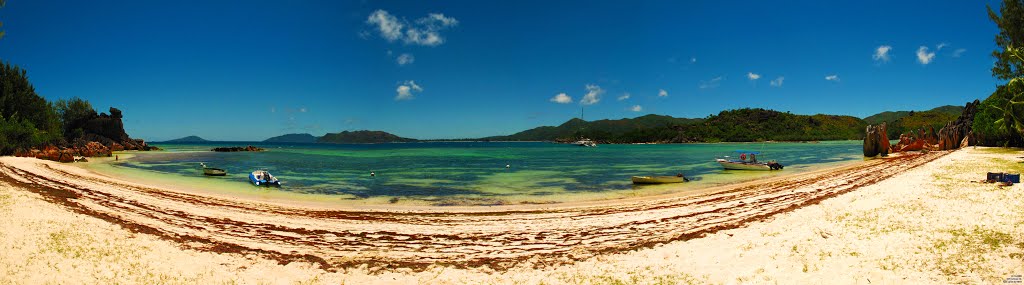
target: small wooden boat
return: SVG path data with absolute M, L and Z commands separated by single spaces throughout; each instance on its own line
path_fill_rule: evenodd
M 631 181 L 632 179 L 633 184 L 659 184 L 676 183 L 680 183 L 690 181 L 686 177 L 681 174 L 674 176 L 632 176 Z
M 745 151 L 736 151 L 739 155 L 739 159 L 733 159 L 727 156 L 723 158 L 717 158 L 716 162 L 720 164 L 725 170 L 762 170 L 766 171 L 773 170 L 782 170 L 783 166 L 774 160 L 763 162 L 757 160 L 755 156 L 760 154 L 759 152 Z
M 268 172 L 264 170 L 257 170 L 252 172 L 249 176 L 250 180 L 254 185 L 259 186 L 280 186 L 280 181 L 275 177 Z
M 226 170 L 218 168 L 214 168 L 208 167 L 204 163 L 200 163 L 203 168 L 203 171 L 204 175 L 211 176 L 225 176 L 226 174 Z

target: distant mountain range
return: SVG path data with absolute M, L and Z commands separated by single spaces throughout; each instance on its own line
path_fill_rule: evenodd
M 586 138 L 603 143 L 651 143 L 718 142 L 722 141 L 739 142 L 771 140 L 778 141 L 802 141 L 862 139 L 867 125 L 887 122 L 889 137 L 894 140 L 907 131 L 933 128 L 937 131 L 948 122 L 957 119 L 964 107 L 949 105 L 925 111 L 892 111 L 880 113 L 863 118 L 822 114 L 814 115 L 800 115 L 764 109 L 740 109 L 723 111 L 705 118 L 679 118 L 654 114 L 631 118 L 585 121 L 575 117 L 557 126 L 541 126 L 509 135 L 459 140 L 490 141 L 547 141 L 566 142 Z M 333 143 L 344 144 L 416 142 L 421 140 L 401 137 L 382 131 L 360 130 L 326 134 L 320 137 L 305 133 L 276 136 L 262 141 L 269 143 Z M 208 142 L 195 135 L 165 142 L 174 143 Z

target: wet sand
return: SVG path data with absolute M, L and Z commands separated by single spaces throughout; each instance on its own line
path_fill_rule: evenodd
M 984 162 L 985 155 L 976 150 L 961 150 L 948 156 L 948 152 L 915 153 L 812 172 L 664 196 L 550 205 L 519 205 L 484 207 L 347 207 L 316 203 L 243 199 L 156 187 L 99 175 L 73 166 L 25 158 L 0 157 L 0 201 L 4 233 L 22 232 L 6 243 L 22 242 L 21 250 L 6 253 L 4 267 L 13 282 L 28 279 L 48 281 L 83 280 L 143 283 L 164 278 L 187 283 L 202 282 L 278 283 L 299 281 L 363 283 L 607 283 L 616 280 L 634 280 L 626 283 L 656 283 L 650 278 L 700 283 L 735 283 L 744 272 L 708 275 L 707 265 L 673 269 L 670 264 L 693 264 L 696 260 L 712 258 L 715 266 L 742 268 L 751 262 L 748 258 L 724 255 L 736 250 L 723 245 L 736 242 L 735 235 L 755 248 L 762 239 L 749 232 L 765 225 L 778 230 L 777 236 L 788 236 L 787 227 L 805 230 L 806 224 L 836 223 L 808 218 L 792 219 L 794 212 L 821 211 L 821 202 L 847 198 L 869 188 L 896 183 L 878 191 L 907 191 L 920 181 L 908 181 L 909 172 L 928 172 L 922 175 L 940 175 L 935 167 L 963 157 Z M 57 270 L 85 279 L 58 279 L 38 271 L 44 259 L 48 266 L 74 264 Z M 77 254 L 79 248 L 106 244 L 116 253 L 90 260 L 93 250 Z M 762 268 L 756 275 L 769 280 L 808 280 Z M 811 233 L 818 236 L 842 236 L 828 243 L 859 238 L 829 231 Z M 702 244 L 699 254 L 678 256 L 680 250 Z M 676 249 L 676 253 L 652 259 L 651 255 L 667 249 Z M 793 261 L 776 261 L 764 265 L 789 268 Z M 1019 238 L 1019 227 L 1009 231 L 1010 239 Z M 762 251 L 770 251 L 777 247 L 766 242 Z M 210 270 L 194 268 L 200 265 L 212 266 Z M 814 272 L 805 263 L 803 272 Z M 48 258 L 28 260 L 45 254 Z M 256 274 L 254 270 L 275 272 Z

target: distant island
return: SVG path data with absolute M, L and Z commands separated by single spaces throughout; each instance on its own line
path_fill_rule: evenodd
M 263 141 L 267 143 L 315 143 L 320 138 L 307 133 L 303 133 L 301 134 L 288 134 L 269 138 Z
M 757 108 L 749 108 L 723 111 L 705 118 L 678 118 L 653 114 L 630 119 L 585 121 L 575 117 L 558 126 L 543 126 L 504 136 L 487 137 L 475 140 L 498 141 L 553 141 L 564 142 L 587 138 L 603 143 L 665 143 L 720 142 L 849 140 L 863 139 L 866 126 L 886 122 L 891 138 L 907 131 L 931 128 L 939 129 L 948 122 L 957 118 L 964 109 L 959 106 L 944 106 L 925 111 L 903 111 L 879 113 L 862 119 L 851 116 L 829 115 L 800 115 Z
M 281 135 L 264 140 L 265 143 L 322 143 L 345 144 L 361 144 L 384 143 L 407 142 L 415 142 L 420 141 L 415 139 L 400 137 L 396 135 L 381 131 L 360 130 L 356 131 L 344 131 L 337 133 L 329 133 L 319 137 L 306 133 Z
M 197 136 L 192 135 L 194 136 L 189 136 L 181 138 L 164 141 L 161 143 L 187 143 L 206 142 L 210 142 L 210 141 Z
M 419 140 L 401 137 L 382 131 L 377 131 L 361 130 L 359 131 L 345 131 L 338 133 L 329 133 L 317 139 L 317 143 L 382 143 L 405 142 L 415 142 Z

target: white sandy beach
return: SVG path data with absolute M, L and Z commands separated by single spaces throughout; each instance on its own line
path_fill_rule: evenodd
M 966 284 L 999 283 L 1024 270 L 1024 187 L 976 183 L 989 171 L 1024 172 L 1023 152 L 984 148 L 968 148 L 944 155 L 935 153 L 913 158 L 873 161 L 837 170 L 836 180 L 823 179 L 830 174 L 819 172 L 783 178 L 755 185 L 741 185 L 700 196 L 661 197 L 576 205 L 509 207 L 486 211 L 363 211 L 320 209 L 224 199 L 146 187 L 102 177 L 71 166 L 31 159 L 0 158 L 4 178 L 0 183 L 0 284 L 84 283 L 91 284 L 533 284 Z

